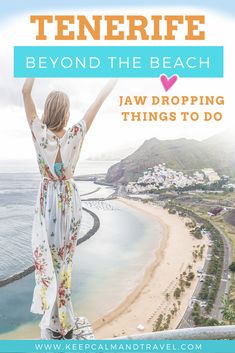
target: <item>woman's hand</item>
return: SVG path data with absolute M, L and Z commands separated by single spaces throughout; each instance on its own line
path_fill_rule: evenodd
M 31 94 L 34 82 L 35 79 L 31 78 L 27 78 L 23 86 L 22 91 L 24 103 L 25 110 L 27 118 L 29 124 L 31 124 L 32 118 L 36 116 L 37 114 L 35 105 L 33 100 L 31 96 Z
M 98 95 L 94 102 L 89 108 L 85 114 L 83 118 L 86 122 L 87 132 L 90 127 L 97 113 L 105 100 L 111 92 L 116 84 L 118 80 L 116 79 L 110 79 L 103 88 Z
M 103 102 L 111 92 L 117 83 L 118 79 L 110 79 L 101 91 L 98 96 L 97 99 L 101 99 L 102 101 Z

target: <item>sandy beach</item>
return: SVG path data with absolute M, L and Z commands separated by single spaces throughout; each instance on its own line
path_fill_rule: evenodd
M 199 240 L 190 235 L 189 230 L 185 225 L 187 218 L 181 218 L 177 215 L 172 215 L 166 210 L 159 206 L 144 203 L 140 201 L 118 198 L 117 202 L 123 203 L 128 206 L 136 210 L 144 213 L 154 221 L 161 223 L 163 230 L 163 236 L 159 246 L 155 251 L 155 259 L 145 270 L 143 275 L 141 275 L 137 286 L 131 290 L 129 294 L 118 307 L 113 307 L 115 308 L 99 319 L 92 323 L 95 333 L 96 339 L 105 339 L 119 336 L 132 334 L 141 332 L 136 328 L 140 324 L 144 326 L 144 332 L 151 332 L 154 322 L 160 314 L 168 314 L 177 300 L 173 297 L 173 293 L 178 284 L 180 274 L 188 270 L 188 264 L 193 266 L 192 271 L 196 273 L 197 268 L 203 265 L 204 259 L 193 263 L 193 258 L 192 253 L 195 246 L 205 244 L 206 248 L 204 254 L 205 255 L 207 251 L 207 239 Z M 0 339 L 25 339 L 25 334 L 27 331 L 27 339 L 40 338 L 40 330 L 36 325 L 24 325 L 14 331 L 0 335 Z M 179 299 L 181 303 L 176 314 L 171 321 L 170 328 L 176 328 L 185 311 L 196 286 L 198 278 L 194 278 L 190 287 L 186 289 Z
M 168 314 L 176 301 L 172 294 L 178 285 L 179 275 L 183 272 L 188 270 L 188 264 L 193 266 L 192 271 L 196 272 L 197 268 L 202 266 L 205 258 L 193 264 L 192 252 L 195 246 L 205 244 L 206 246 L 205 255 L 207 251 L 207 239 L 199 240 L 190 235 L 189 230 L 185 225 L 186 219 L 175 215 L 169 214 L 168 211 L 159 206 L 155 206 L 143 203 L 139 201 L 119 198 L 119 201 L 136 209 L 146 213 L 161 223 L 164 228 L 164 236 L 159 249 L 157 249 L 155 261 L 147 268 L 143 277 L 140 283 L 118 307 L 100 319 L 93 323 L 95 334 L 97 339 L 103 339 L 132 334 L 141 332 L 136 328 L 140 324 L 144 326 L 143 332 L 151 332 L 154 322 L 160 314 Z M 191 285 L 190 288 L 186 289 L 180 298 L 181 303 L 176 315 L 175 315 L 170 324 L 170 328 L 176 328 L 184 313 L 192 296 L 197 284 L 198 279 L 196 276 Z M 168 292 L 170 298 L 165 298 Z

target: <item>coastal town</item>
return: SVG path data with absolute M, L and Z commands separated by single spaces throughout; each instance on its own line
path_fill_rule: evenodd
M 224 175 L 221 178 L 218 174 L 213 168 L 206 168 L 199 171 L 192 172 L 192 175 L 186 174 L 181 171 L 177 171 L 167 167 L 165 163 L 162 163 L 144 171 L 143 176 L 139 177 L 136 182 L 129 182 L 126 187 L 126 192 L 135 194 L 149 192 L 154 192 L 164 190 L 168 190 L 189 188 L 200 188 L 200 186 L 209 186 L 217 182 L 223 183 L 224 187 L 228 187 L 226 182 L 229 180 L 228 176 Z M 232 189 L 235 185 L 231 184 L 229 185 Z

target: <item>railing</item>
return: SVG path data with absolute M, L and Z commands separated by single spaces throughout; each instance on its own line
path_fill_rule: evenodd
M 133 340 L 231 340 L 235 339 L 235 325 L 231 325 L 229 326 L 220 326 L 200 327 L 172 330 L 154 332 L 138 334 L 117 337 L 113 338 L 108 338 L 114 340 L 119 339 L 126 340 L 124 339 Z

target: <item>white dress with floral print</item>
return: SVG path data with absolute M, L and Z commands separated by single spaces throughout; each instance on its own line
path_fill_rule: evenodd
M 73 179 L 73 176 L 80 152 L 83 141 L 86 131 L 86 124 L 83 119 L 68 129 L 62 138 L 57 137 L 37 116 L 33 117 L 30 125 L 37 156 L 40 171 L 42 178 L 39 188 L 35 210 L 32 233 L 32 244 L 35 269 L 35 275 L 36 285 L 34 291 L 31 312 L 43 315 L 40 325 L 41 329 L 49 328 L 53 330 L 65 334 L 73 328 L 75 321 L 71 300 L 71 276 L 73 255 L 78 237 L 80 228 L 82 213 L 80 196 L 76 184 Z M 58 176 L 54 169 L 54 165 L 59 148 L 63 164 L 62 175 Z

